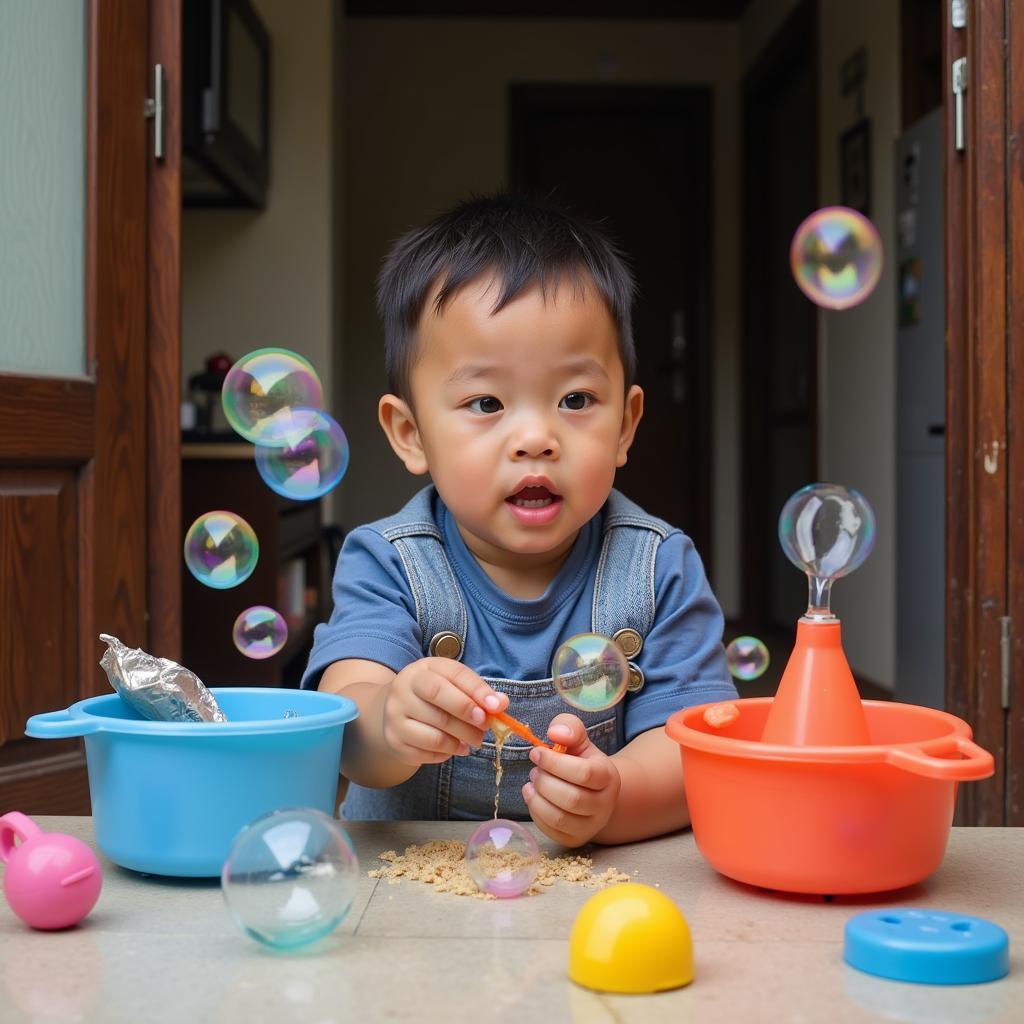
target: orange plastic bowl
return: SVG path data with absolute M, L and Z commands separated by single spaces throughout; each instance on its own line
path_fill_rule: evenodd
M 952 820 L 958 782 L 989 777 L 994 771 L 993 757 L 971 741 L 971 727 L 951 714 L 913 705 L 863 700 L 871 744 L 862 746 L 786 746 L 759 742 L 773 698 L 735 700 L 740 716 L 720 730 L 704 721 L 705 704 L 675 712 L 666 725 L 667 734 L 680 744 L 687 799 L 695 839 L 704 858 L 723 875 L 756 886 L 792 892 L 820 894 L 872 893 L 904 887 L 921 881 L 935 871 L 942 861 Z

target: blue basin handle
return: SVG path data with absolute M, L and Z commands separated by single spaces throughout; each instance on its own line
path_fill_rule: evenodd
M 102 723 L 95 719 L 71 717 L 67 709 L 33 715 L 26 724 L 26 735 L 35 738 L 60 738 L 84 736 L 99 731 L 102 727 Z

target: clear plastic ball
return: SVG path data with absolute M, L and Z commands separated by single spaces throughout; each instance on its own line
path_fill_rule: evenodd
M 247 521 L 237 514 L 222 510 L 214 510 L 203 514 L 196 519 L 187 531 L 184 542 L 184 559 L 189 570 L 198 581 L 214 589 L 229 589 L 243 583 L 254 572 L 259 556 L 259 545 L 254 531 Z
M 790 248 L 791 269 L 797 285 L 816 305 L 837 310 L 846 309 L 863 301 L 875 288 L 881 275 L 883 256 L 882 244 L 875 226 L 859 212 L 842 206 L 834 206 L 821 209 L 807 217 L 796 230 Z
M 465 846 L 465 861 L 467 872 L 481 891 L 502 898 L 519 896 L 531 886 L 538 873 L 541 859 L 538 845 L 531 832 L 518 822 L 504 819 L 493 819 L 484 822 L 475 830 Z
M 323 404 L 323 388 L 319 377 L 310 363 L 298 354 L 282 348 L 264 348 L 248 353 L 232 366 L 225 377 L 221 393 L 223 410 L 231 427 L 248 441 L 255 443 L 275 443 L 263 439 L 281 413 L 294 408 L 320 408 Z
M 283 617 L 276 610 L 264 605 L 255 605 L 241 612 L 235 620 L 232 633 L 234 643 L 239 652 L 251 659 L 260 660 L 271 657 L 284 647 L 288 636 L 288 627 Z
M 728 670 L 734 678 L 744 681 L 751 681 L 761 676 L 767 670 L 770 660 L 769 650 L 762 641 L 752 636 L 740 636 L 730 642 L 725 651 Z
M 854 489 L 827 483 L 817 483 L 806 486 L 791 496 L 780 513 L 778 535 L 783 550 L 792 563 L 812 577 L 833 580 L 848 574 L 860 566 L 870 554 L 875 542 L 875 518 L 873 510 L 866 498 Z
M 311 500 L 323 496 L 338 484 L 347 470 L 349 461 L 349 445 L 342 428 L 324 411 L 313 409 L 284 410 L 265 431 L 256 447 L 255 458 L 257 469 L 265 483 L 278 494 L 294 500 Z
M 234 841 L 221 874 L 222 891 L 231 916 L 245 933 L 270 946 L 283 949 L 301 946 L 326 936 L 344 919 L 353 902 L 358 884 L 358 861 L 348 835 L 338 821 L 316 809 L 302 808 L 272 812 L 245 826 Z
M 614 641 L 604 635 L 589 633 L 575 636 L 562 644 L 556 652 L 552 666 L 553 683 L 564 700 L 574 708 L 584 711 L 599 711 L 612 707 L 624 697 L 629 683 L 629 666 L 624 654 Z

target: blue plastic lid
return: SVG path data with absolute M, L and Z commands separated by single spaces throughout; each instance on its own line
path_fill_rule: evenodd
M 848 919 L 845 928 L 844 960 L 852 966 L 864 972 L 895 980 L 933 984 L 967 984 L 991 981 L 1005 976 L 1009 970 L 1009 945 L 1007 933 L 999 926 L 983 918 L 925 909 L 890 908 L 865 912 Z

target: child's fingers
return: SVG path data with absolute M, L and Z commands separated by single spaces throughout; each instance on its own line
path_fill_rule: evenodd
M 604 809 L 601 799 L 601 792 L 575 785 L 535 767 L 531 771 L 530 780 L 534 785 L 535 791 L 556 807 L 572 814 L 586 817 L 593 815 Z
M 480 747 L 484 738 L 484 729 L 468 723 L 436 704 L 429 703 L 425 700 L 418 700 L 410 712 L 410 718 L 437 729 L 471 747 Z
M 414 696 L 425 705 L 433 706 L 452 717 L 481 732 L 486 729 L 487 715 L 483 708 L 464 691 L 454 684 L 446 674 L 436 670 L 432 664 L 428 671 L 419 674 L 412 680 L 412 691 Z M 448 659 L 431 659 L 435 661 L 451 661 Z
M 523 794 L 532 819 L 547 835 L 566 846 L 580 845 L 590 833 L 590 821 L 585 817 L 574 814 L 554 804 L 538 791 L 532 783 L 527 783 L 523 788 Z
M 547 735 L 554 742 L 566 747 L 570 753 L 578 754 L 591 745 L 584 725 L 580 718 L 569 713 L 561 713 L 554 718 L 549 725 Z
M 610 758 L 595 749 L 599 756 L 595 757 L 582 757 L 572 753 L 560 753 L 544 747 L 534 747 L 530 752 L 530 760 L 543 771 L 570 784 L 589 790 L 600 791 L 606 788 L 611 780 Z
M 465 745 L 461 741 L 437 728 L 422 722 L 410 719 L 406 723 L 401 732 L 401 741 L 411 754 L 421 756 L 420 763 L 436 763 L 447 759 L 463 750 Z
M 490 713 L 504 711 L 508 705 L 508 696 L 493 689 L 475 672 L 462 663 L 443 658 L 430 659 L 431 667 L 465 695 L 474 704 Z M 469 722 L 475 720 L 467 715 L 459 715 Z

